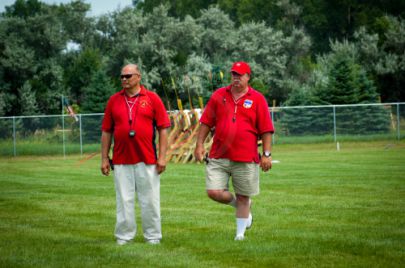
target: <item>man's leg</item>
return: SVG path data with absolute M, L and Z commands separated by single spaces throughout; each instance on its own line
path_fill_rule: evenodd
M 237 205 L 236 214 L 236 220 L 237 228 L 235 240 L 243 240 L 244 238 L 244 234 L 248 226 L 249 228 L 252 215 L 251 217 L 250 210 L 250 198 L 247 196 L 236 194 Z
M 116 193 L 116 216 L 115 237 L 117 238 L 117 242 L 123 244 L 131 240 L 135 237 L 136 231 L 136 226 L 134 206 L 135 196 L 135 185 L 134 180 L 133 165 L 116 165 L 114 171 L 114 177 Z
M 215 201 L 220 202 L 218 203 L 228 204 L 236 208 L 236 199 L 233 194 L 229 192 L 230 162 L 228 159 L 210 159 L 206 167 L 206 185 L 207 193 L 208 197 Z
M 259 166 L 255 163 L 242 163 L 232 162 L 232 180 L 236 195 L 237 202 L 236 219 L 237 228 L 235 240 L 243 240 L 246 229 L 251 227 L 252 221 L 252 217 L 250 209 L 251 203 L 250 196 L 258 195 L 259 191 Z
M 160 177 L 157 173 L 156 169 L 156 165 L 146 165 L 143 163 L 138 163 L 136 169 L 136 189 L 139 203 L 141 210 L 142 222 L 142 226 L 145 240 L 151 243 L 159 243 L 162 237 L 161 228 L 160 203 Z
M 232 206 L 236 208 L 237 204 L 237 203 L 236 199 L 232 193 L 225 189 L 221 190 L 207 190 L 207 194 L 211 199 L 220 203 L 227 204 Z

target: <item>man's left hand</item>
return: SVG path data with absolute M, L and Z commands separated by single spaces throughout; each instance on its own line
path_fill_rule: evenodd
M 271 161 L 272 159 L 270 155 L 270 157 L 266 157 L 262 156 L 260 162 L 260 166 L 264 172 L 265 172 L 269 171 L 272 167 L 272 163 Z

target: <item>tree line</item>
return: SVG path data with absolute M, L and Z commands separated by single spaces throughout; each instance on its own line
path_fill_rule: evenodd
M 405 45 L 404 5 L 403 1 L 364 1 L 338 0 L 333 1 L 319 0 L 254 0 L 239 1 L 233 0 L 194 0 L 159 1 L 155 0 L 133 1 L 133 6 L 96 17 L 89 16 L 90 5 L 81 0 L 73 1 L 67 4 L 46 4 L 37 0 L 17 0 L 0 15 L 0 116 L 47 114 L 60 114 L 61 95 L 67 96 L 77 112 L 84 113 L 102 112 L 109 96 L 120 89 L 119 73 L 122 66 L 129 62 L 137 63 L 143 72 L 143 84 L 159 94 L 170 109 L 177 109 L 177 99 L 181 99 L 186 107 L 197 107 L 200 99 L 206 100 L 216 88 L 229 83 L 229 69 L 233 61 L 243 60 L 250 63 L 253 71 L 251 85 L 265 95 L 270 104 L 285 105 L 340 104 L 404 101 Z

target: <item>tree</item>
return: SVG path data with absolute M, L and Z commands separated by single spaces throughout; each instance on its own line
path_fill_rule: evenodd
M 91 77 L 90 82 L 82 91 L 84 96 L 83 100 L 81 104 L 81 113 L 100 113 L 104 112 L 107 102 L 110 96 L 116 92 L 115 88 L 110 79 L 103 70 L 100 69 L 94 72 Z
M 90 9 L 90 4 L 85 3 L 83 0 L 76 0 L 66 4 L 60 4 L 54 11 L 61 22 L 66 35 L 74 42 L 81 44 L 87 44 L 89 38 L 91 40 L 94 34 L 94 19 L 86 16 L 86 14 Z
M 116 91 L 114 86 L 110 79 L 106 74 L 104 70 L 100 69 L 93 73 L 89 84 L 85 87 L 82 90 L 84 96 L 83 100 L 81 104 L 81 113 L 103 113 L 109 98 Z M 82 117 L 82 121 L 84 132 L 87 142 L 95 142 L 99 141 L 100 135 L 100 121 L 98 118 L 90 117 Z
M 237 35 L 235 32 L 234 23 L 230 20 L 229 16 L 222 11 L 217 7 L 211 7 L 201 11 L 201 16 L 196 20 L 198 24 L 202 27 L 202 31 L 201 40 L 202 40 L 200 53 L 208 56 L 212 64 L 218 65 L 223 64 L 222 60 L 227 57 L 227 55 L 231 54 L 235 46 L 235 42 Z
M 169 6 L 168 13 L 170 16 L 179 18 L 184 19 L 188 15 L 194 17 L 198 17 L 202 9 L 207 9 L 211 5 L 216 3 L 216 0 L 147 0 L 143 1 L 133 1 L 133 5 L 138 9 L 140 9 L 147 13 L 152 13 L 154 8 L 162 4 Z
M 68 40 L 72 39 L 66 31 L 64 24 L 59 16 L 58 10 L 58 6 L 52 5 L 47 5 L 34 0 L 23 1 L 19 0 L 14 5 L 7 7 L 0 22 L 0 36 L 3 37 L 0 41 L 0 60 L 1 64 L 0 79 L 1 88 L 5 93 L 5 97 L 12 102 L 6 108 L 6 115 L 17 115 L 21 114 L 21 107 L 17 101 L 18 97 L 18 88 L 21 88 L 28 80 L 36 97 L 36 102 L 41 113 L 58 113 L 60 110 L 58 94 L 65 92 L 65 87 L 62 82 L 63 69 L 61 66 L 62 53 L 66 46 Z
M 313 77 L 311 89 L 311 94 L 315 96 L 313 104 L 321 103 L 330 105 L 335 104 L 376 103 L 378 100 L 376 89 L 372 81 L 368 78 L 365 70 L 358 64 L 359 56 L 358 50 L 354 44 L 347 41 L 341 42 L 331 42 L 332 52 L 318 58 L 318 68 Z M 373 132 L 376 133 L 386 132 L 389 128 L 389 114 L 381 106 L 371 107 L 338 106 L 336 109 L 337 132 L 341 134 L 360 134 Z M 290 103 L 295 100 L 297 104 L 297 97 L 289 101 Z M 316 119 L 315 121 L 322 125 L 322 121 Z M 294 126 L 295 122 L 292 118 L 292 125 Z
M 0 116 L 3 116 L 5 113 L 6 104 L 5 99 L 5 94 L 2 92 L 0 92 Z
M 302 135 L 327 135 L 332 133 L 333 111 L 330 107 L 299 107 L 302 106 L 310 106 L 318 104 L 320 102 L 319 97 L 314 94 L 315 91 L 307 85 L 302 85 L 297 83 L 291 86 L 293 89 L 284 105 L 287 106 L 283 111 L 281 122 L 284 124 L 280 128 L 287 133 L 285 134 Z
M 29 82 L 28 81 L 24 83 L 24 85 L 18 90 L 19 96 L 19 101 L 21 108 L 21 115 L 34 115 L 38 113 L 38 106 L 36 102 L 35 92 L 32 92 L 32 88 Z
M 42 5 L 43 5 L 40 1 L 36 0 L 16 0 L 14 4 L 10 6 L 6 6 L 5 9 L 6 10 L 5 15 L 7 17 L 13 17 L 26 18 L 40 14 L 43 8 Z
M 88 87 L 94 74 L 101 68 L 102 64 L 102 58 L 99 51 L 95 49 L 88 48 L 81 51 L 76 52 L 72 52 L 70 55 L 66 55 L 66 65 L 64 75 L 65 84 L 70 88 L 69 92 L 76 101 L 80 104 L 84 100 L 84 96 L 85 91 L 84 89 Z
M 403 86 L 405 82 L 405 59 L 404 55 L 405 39 L 405 20 L 396 18 L 391 16 L 386 16 L 377 20 L 377 22 L 383 30 L 376 31 L 375 33 L 370 32 L 364 27 L 359 29 L 354 36 L 356 44 L 359 48 L 360 58 L 360 62 L 368 72 L 372 74 L 378 86 L 378 90 L 381 96 L 382 102 L 401 101 L 405 100 L 405 90 Z

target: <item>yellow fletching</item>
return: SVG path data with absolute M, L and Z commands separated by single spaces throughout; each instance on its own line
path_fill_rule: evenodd
M 203 99 L 202 97 L 198 97 L 199 101 L 200 108 L 203 109 L 204 108 Z
M 181 110 L 182 112 L 183 108 L 181 99 L 177 99 L 177 103 L 179 110 Z

